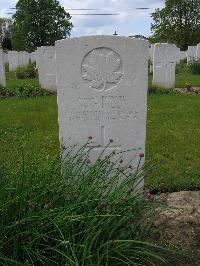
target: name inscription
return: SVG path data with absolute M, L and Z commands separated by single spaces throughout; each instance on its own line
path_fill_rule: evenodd
M 115 121 L 126 120 L 136 120 L 138 112 L 132 110 L 133 108 L 130 109 L 127 98 L 126 96 L 117 96 L 85 97 L 79 97 L 74 98 L 72 102 L 72 106 L 67 111 L 66 116 L 69 121 L 110 121 L 117 120 Z

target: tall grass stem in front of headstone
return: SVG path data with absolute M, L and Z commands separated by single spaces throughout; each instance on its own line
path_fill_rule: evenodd
M 166 265 L 165 255 L 168 251 L 153 244 L 141 241 L 149 229 L 143 225 L 142 218 L 147 212 L 151 212 L 152 204 L 141 191 L 134 192 L 135 185 L 143 175 L 142 169 L 126 176 L 126 171 L 130 171 L 130 168 L 121 170 L 119 160 L 113 160 L 115 155 L 111 153 L 112 162 L 108 156 L 100 158 L 94 163 L 88 161 L 88 153 L 83 146 L 76 154 L 73 147 L 67 147 L 65 151 L 65 171 L 61 174 L 61 165 L 59 156 L 55 157 L 49 164 L 40 168 L 38 158 L 27 164 L 24 154 L 21 161 L 17 160 L 15 168 L 6 171 L 2 165 L 0 169 L 0 218 L 1 222 L 0 231 L 1 238 L 0 247 L 0 259 L 1 265 L 107 265 L 149 265 L 149 263 L 158 263 L 158 265 Z

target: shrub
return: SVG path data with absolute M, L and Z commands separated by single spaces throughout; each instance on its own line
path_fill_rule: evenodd
M 40 96 L 51 95 L 52 93 L 43 89 L 39 86 L 30 85 L 30 84 L 28 85 L 21 85 L 17 86 L 14 90 L 15 96 L 19 97 L 20 98 L 36 97 Z
M 200 60 L 196 61 L 192 61 L 194 62 L 190 64 L 191 72 L 194 74 L 200 75 Z
M 25 79 L 26 78 L 25 67 L 18 67 L 16 71 L 16 78 L 19 79 Z
M 16 73 L 17 80 L 18 79 L 32 78 L 36 78 L 38 74 L 37 75 L 37 71 L 34 63 L 30 63 L 26 66 L 17 68 Z
M 82 148 L 76 154 L 72 146 L 64 151 L 66 155 L 62 175 L 60 171 L 59 157 L 54 160 L 46 167 L 39 170 L 37 159 L 30 165 L 25 164 L 19 165 L 7 174 L 1 167 L 4 178 L 0 179 L 0 215 L 1 225 L 0 229 L 1 239 L 1 245 L 0 260 L 3 265 L 101 265 L 156 265 L 164 265 L 166 250 L 155 245 L 140 241 L 140 236 L 145 235 L 149 229 L 145 228 L 139 218 L 151 208 L 151 203 L 141 194 L 132 192 L 143 175 L 141 170 L 129 176 L 130 168 L 121 168 L 119 159 L 115 158 L 113 152 L 105 158 L 100 157 L 94 164 L 90 164 L 87 151 Z
M 0 99 L 3 99 L 8 98 L 14 96 L 14 92 L 7 88 L 0 85 Z
M 36 78 L 38 75 L 37 70 L 34 63 L 29 63 L 28 67 L 27 65 L 26 73 L 26 77 L 29 78 Z
M 157 95 L 166 94 L 177 94 L 177 92 L 173 89 L 167 89 L 158 87 L 154 85 L 153 85 L 149 87 L 148 90 L 148 94 L 153 94 Z
M 187 60 L 185 59 L 183 60 L 182 60 L 178 63 L 176 65 L 176 74 L 189 74 L 191 73 L 191 69 L 189 65 L 187 65 Z

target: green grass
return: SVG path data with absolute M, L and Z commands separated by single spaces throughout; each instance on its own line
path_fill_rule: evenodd
M 190 83 L 192 86 L 193 87 L 200 87 L 200 75 L 188 74 L 176 74 L 176 78 L 175 87 L 178 88 L 184 88 L 186 87 L 186 83 Z M 153 86 L 151 85 L 152 83 L 152 75 L 149 75 L 149 86 Z
M 152 160 L 158 163 L 157 164 L 154 170 L 150 175 L 147 181 L 152 189 L 157 189 L 160 182 L 163 190 L 175 190 L 200 189 L 200 151 L 199 147 L 200 125 L 200 96 L 178 95 L 157 95 L 148 97 L 148 108 L 147 131 L 147 139 L 146 146 L 147 160 Z
M 134 175 L 127 175 L 127 170 L 130 174 L 130 169 L 119 170 L 120 162 L 111 154 L 113 165 L 108 158 L 102 158 L 92 165 L 87 162 L 89 154 L 82 148 L 78 154 L 70 151 L 71 147 L 67 151 L 65 170 L 63 174 L 59 173 L 61 168 L 58 155 L 51 159 L 45 168 L 40 169 L 37 156 L 31 165 L 23 161 L 10 170 L 10 174 L 5 174 L 0 166 L 0 173 L 3 177 L 0 181 L 0 219 L 1 223 L 0 230 L 1 239 L 0 260 L 0 265 L 6 266 L 33 265 L 85 265 L 89 266 L 98 265 L 172 265 L 165 262 L 172 258 L 176 259 L 178 252 L 171 249 L 161 248 L 157 245 L 148 242 L 150 233 L 156 232 L 152 221 L 144 226 L 142 217 L 153 217 L 154 201 L 147 200 L 143 193 L 133 193 L 136 184 L 141 178 L 143 174 L 140 170 Z M 181 260 L 186 259 L 181 256 Z
M 6 85 L 9 89 L 13 89 L 17 86 L 22 85 L 32 85 L 39 86 L 39 80 L 36 78 L 32 79 L 23 79 L 19 80 L 13 79 L 13 80 L 11 79 L 6 81 Z
M 200 125 L 200 97 L 195 95 L 155 95 L 153 96 L 149 95 L 148 100 L 147 142 L 146 147 L 147 161 L 151 161 L 156 164 L 154 169 L 149 175 L 146 181 L 152 190 L 158 190 L 161 182 L 162 190 L 167 191 L 194 189 L 200 188 L 200 151 L 199 147 Z M 19 146 L 23 147 L 26 160 L 31 160 L 33 154 L 44 155 L 50 157 L 59 151 L 58 130 L 56 97 L 52 96 L 48 97 L 41 97 L 34 99 L 12 99 L 0 101 L 0 123 L 1 127 L 0 132 L 0 151 L 2 162 L 8 157 L 13 158 L 13 165 L 19 156 Z
M 190 83 L 192 86 L 193 87 L 200 87 L 200 75 L 188 74 L 183 75 L 179 74 L 177 74 L 176 77 L 176 86 L 177 88 L 181 88 L 186 86 L 186 83 Z

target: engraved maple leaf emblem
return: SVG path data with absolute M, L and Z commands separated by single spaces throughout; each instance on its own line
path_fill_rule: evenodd
M 94 49 L 91 53 L 90 58 L 88 64 L 83 64 L 82 67 L 82 77 L 84 80 L 91 81 L 90 86 L 92 88 L 96 89 L 100 91 L 106 91 L 107 89 L 107 83 L 118 83 L 122 77 L 123 73 L 119 71 L 120 67 L 121 61 L 119 57 L 115 52 L 111 51 L 105 53 L 95 50 Z

